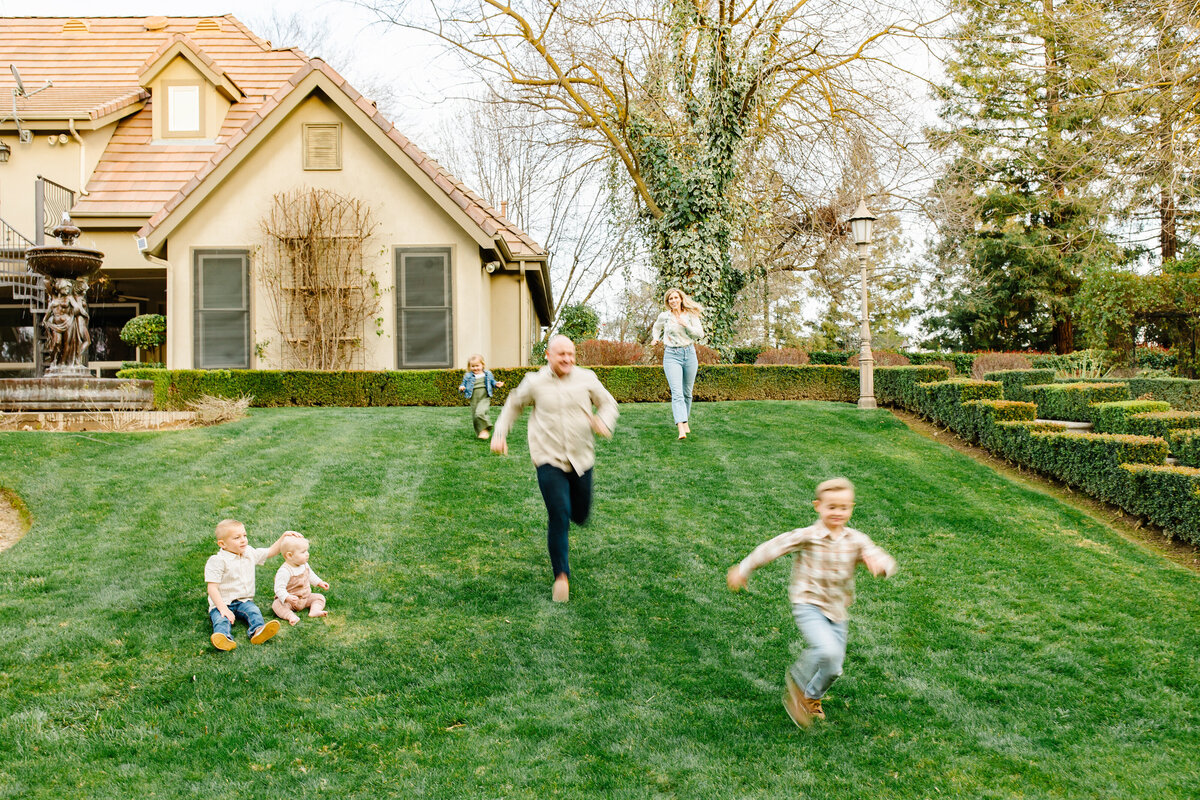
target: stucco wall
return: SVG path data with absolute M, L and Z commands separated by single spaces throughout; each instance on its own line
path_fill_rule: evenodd
M 35 242 L 35 182 L 39 175 L 75 191 L 77 200 L 81 187 L 80 175 L 81 147 L 64 125 L 61 131 L 54 131 L 55 145 L 49 144 L 50 131 L 37 131 L 30 143 L 21 144 L 15 132 L 0 134 L 0 139 L 11 148 L 10 160 L 0 166 L 0 218 L 30 240 Z M 78 131 L 83 140 L 82 157 L 84 176 L 90 176 L 115 129 L 115 123 L 97 131 Z M 67 133 L 68 140 L 65 144 L 57 143 L 59 133 Z
M 451 366 L 459 366 L 473 351 L 495 360 L 489 340 L 496 325 L 489 319 L 495 311 L 480 264 L 479 245 L 363 131 L 319 93 L 304 101 L 198 205 L 168 237 L 166 258 L 170 262 L 167 364 L 173 368 L 193 367 L 192 334 L 194 300 L 192 283 L 193 255 L 197 249 L 255 249 L 264 242 L 259 222 L 269 210 L 274 194 L 307 187 L 323 188 L 366 199 L 379 223 L 371 243 L 371 261 L 365 266 L 373 271 L 383 291 L 380 298 L 381 336 L 370 322 L 364 335 L 366 369 L 396 368 L 396 294 L 394 288 L 394 247 L 427 247 L 450 248 L 453 304 Z M 302 124 L 314 122 L 342 122 L 343 169 L 336 171 L 306 171 L 302 169 Z M 279 335 L 261 291 L 257 286 L 251 303 L 252 323 L 251 346 L 270 339 L 264 364 L 252 354 L 252 367 L 279 366 Z M 252 273 L 259 257 L 251 252 Z

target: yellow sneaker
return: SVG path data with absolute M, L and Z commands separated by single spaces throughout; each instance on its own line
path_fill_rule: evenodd
M 222 633 L 213 633 L 210 638 L 211 642 L 218 650 L 225 651 L 229 651 L 237 647 L 236 642 L 226 635 Z
M 251 636 L 250 640 L 252 644 L 261 644 L 268 640 L 278 633 L 280 629 L 280 623 L 276 620 L 271 620 L 259 629 L 255 634 Z

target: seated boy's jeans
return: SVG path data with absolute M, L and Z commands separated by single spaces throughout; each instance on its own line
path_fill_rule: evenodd
M 227 603 L 229 609 L 234 615 L 236 619 L 246 622 L 251 637 L 265 624 L 261 612 L 252 600 L 241 600 Z M 232 625 L 221 613 L 219 609 L 212 608 L 210 614 L 214 633 L 221 633 L 231 638 Z

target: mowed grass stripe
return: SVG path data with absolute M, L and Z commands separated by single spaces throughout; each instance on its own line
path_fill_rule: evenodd
M 0 482 L 21 492 L 35 515 L 35 527 L 0 563 L 0 699 L 0 797 L 190 797 L 230 792 L 264 798 L 299 790 L 357 797 L 973 797 L 1196 797 L 1198 578 L 1125 541 L 1098 522 L 909 431 L 889 415 L 826 402 L 697 404 L 692 438 L 677 443 L 667 405 L 624 406 L 615 441 L 600 445 L 593 524 L 572 533 L 572 602 L 550 604 L 543 510 L 519 425 L 506 460 L 472 438 L 466 409 L 261 409 L 237 425 L 179 433 L 77 437 L 11 434 L 0 439 Z M 791 726 L 779 705 L 783 671 L 798 649 L 785 595 L 787 564 L 777 562 L 753 577 L 750 593 L 734 597 L 724 588 L 724 569 L 766 537 L 811 521 L 811 486 L 831 474 L 847 474 L 861 489 L 854 522 L 900 558 L 902 572 L 886 583 L 861 574 L 845 674 L 826 701 L 832 722 L 804 733 Z M 208 645 L 200 570 L 212 549 L 211 526 L 225 514 L 247 520 L 253 544 L 266 545 L 286 526 L 313 536 L 313 564 L 332 584 L 328 624 L 306 619 L 266 645 L 217 655 Z M 276 562 L 259 571 L 259 606 L 267 607 Z

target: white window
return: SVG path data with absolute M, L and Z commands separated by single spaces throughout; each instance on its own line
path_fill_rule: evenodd
M 201 135 L 201 98 L 200 85 L 167 85 L 167 135 Z

